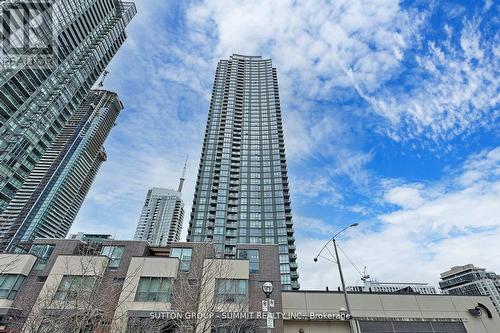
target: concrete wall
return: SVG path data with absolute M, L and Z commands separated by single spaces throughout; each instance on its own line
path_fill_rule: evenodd
M 35 256 L 28 254 L 8 254 L 2 253 L 0 256 L 0 273 L 5 274 L 18 274 L 28 276 L 36 260 Z
M 361 293 L 349 293 L 349 298 L 352 314 L 358 320 L 372 320 L 381 319 L 390 320 L 394 318 L 437 320 L 442 319 L 461 320 L 469 333 L 500 333 L 500 319 L 488 297 L 484 296 L 471 297 L 466 296 L 395 294 Z M 305 333 L 310 332 L 327 332 L 336 331 L 342 332 L 349 326 L 338 321 L 322 322 L 318 320 L 309 320 L 310 314 L 338 314 L 341 307 L 346 307 L 342 293 L 334 292 L 283 292 L 283 312 L 291 314 L 301 313 L 305 318 L 284 320 L 285 332 L 297 332 L 302 327 Z M 475 307 L 479 303 L 486 305 L 492 312 L 493 318 L 487 318 L 486 313 L 479 317 L 472 316 L 467 310 Z
M 98 276 L 102 276 L 106 268 L 108 262 L 108 258 L 103 256 L 58 256 L 43 286 L 36 303 L 45 299 L 52 299 L 64 275 Z
M 109 258 L 102 256 L 90 256 L 68 255 L 62 255 L 57 257 L 47 278 L 42 288 L 28 317 L 25 327 L 25 331 L 36 331 L 41 322 L 41 314 L 47 309 L 68 309 L 68 302 L 60 301 L 54 301 L 53 298 L 57 290 L 62 279 L 66 275 L 102 277 L 106 269 Z M 92 300 L 80 300 L 83 302 L 89 302 Z
M 21 318 L 16 319 L 16 327 L 21 324 L 29 314 L 28 310 L 32 308 L 41 292 L 43 287 L 49 276 L 56 261 L 60 257 L 70 255 L 87 255 L 93 253 L 101 253 L 99 248 L 94 250 L 93 247 L 87 247 L 84 242 L 72 239 L 36 239 L 33 244 L 50 244 L 54 245 L 54 249 L 44 269 L 31 271 L 25 280 L 21 289 L 12 305 L 13 308 L 22 309 Z M 124 281 L 127 274 L 129 264 L 132 257 L 142 256 L 146 256 L 149 252 L 147 243 L 134 241 L 122 241 L 110 240 L 103 243 L 105 245 L 124 246 L 124 251 L 119 268 L 105 271 L 103 276 L 100 281 L 99 289 L 95 293 L 105 295 L 110 298 L 107 302 L 110 308 L 104 309 L 106 318 L 112 318 L 115 311 L 115 306 L 118 302 L 121 289 L 120 281 Z
M 0 274 L 12 274 L 19 275 L 28 276 L 36 260 L 35 256 L 27 254 L 0 254 Z M 2 312 L 6 312 L 10 308 L 12 307 L 14 301 L 6 299 L 0 299 L 0 308 L 3 309 Z
M 136 257 L 131 259 L 127 274 L 115 313 L 112 328 L 112 332 L 125 332 L 128 320 L 128 311 L 167 311 L 171 309 L 171 303 L 153 302 L 138 302 L 134 301 L 139 281 L 141 277 L 163 277 L 176 278 L 178 273 L 179 259 L 175 258 L 161 257 Z
M 224 312 L 229 313 L 233 312 L 235 313 L 248 311 L 248 301 L 243 304 L 215 303 L 214 302 L 216 283 L 217 279 L 240 279 L 249 281 L 249 260 L 213 259 L 206 259 L 204 262 L 201 286 L 201 293 L 198 313 Z M 197 325 L 197 333 L 205 332 L 204 326 L 209 325 L 209 321 L 205 321 L 207 325 Z

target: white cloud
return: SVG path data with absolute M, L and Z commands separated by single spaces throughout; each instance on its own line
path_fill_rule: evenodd
M 320 219 L 312 218 L 298 215 L 294 215 L 294 230 L 304 233 L 311 233 L 319 235 L 328 235 L 332 233 L 335 229 L 331 224 L 326 223 Z
M 403 208 L 415 208 L 421 205 L 424 201 L 420 194 L 418 187 L 414 186 L 402 186 L 398 187 L 395 187 L 386 192 L 384 197 L 386 201 L 393 204 L 398 205 Z
M 187 11 L 187 25 L 191 43 L 196 46 L 193 50 L 204 64 L 208 62 L 214 65 L 221 58 L 227 58 L 233 53 L 256 54 L 272 58 L 280 77 L 280 90 L 285 109 L 284 118 L 290 157 L 304 158 L 316 151 L 322 150 L 324 144 L 332 142 L 337 138 L 338 131 L 328 131 L 328 127 L 339 124 L 334 112 L 328 112 L 322 117 L 314 116 L 314 104 L 308 101 L 332 100 L 345 89 L 353 91 L 353 85 L 369 92 L 375 90 L 398 71 L 406 50 L 412 45 L 413 31 L 420 22 L 407 12 L 401 9 L 397 0 L 362 1 L 351 1 L 231 1 L 209 0 L 193 4 Z M 191 64 L 179 57 L 185 68 L 192 68 Z M 196 87 L 197 83 L 193 81 L 191 86 Z
M 496 41 L 483 39 L 480 29 L 482 23 L 478 18 L 464 19 L 457 46 L 452 27 L 444 25 L 449 38 L 438 42 L 422 40 L 420 28 L 426 24 L 430 13 L 402 8 L 397 0 L 362 1 L 351 1 L 234 1 L 207 0 L 192 5 L 187 12 L 187 20 L 192 42 L 202 49 L 197 56 L 212 63 L 233 53 L 258 54 L 272 58 L 278 69 L 281 91 L 287 112 L 302 111 L 285 117 L 288 126 L 297 130 L 298 135 L 291 140 L 293 149 L 296 144 L 299 152 L 319 150 L 320 145 L 306 146 L 309 141 L 318 142 L 307 129 L 312 127 L 315 119 L 305 114 L 314 112 L 306 101 L 315 100 L 332 101 L 344 97 L 343 91 L 355 92 L 371 106 L 371 110 L 387 121 L 377 124 L 381 132 L 396 140 L 424 138 L 438 143 L 492 124 L 492 120 L 498 118 L 498 74 L 498 64 L 495 53 Z M 386 82 L 401 75 L 403 62 L 414 71 L 399 85 L 387 86 Z M 449 9 L 448 13 L 465 10 L 457 6 Z M 491 7 L 485 4 L 484 12 Z M 457 15 L 449 15 L 450 21 Z M 330 141 L 334 136 L 325 137 Z
M 332 153 L 328 152 L 329 148 L 323 145 L 326 164 L 318 159 L 315 160 L 316 164 L 305 167 L 299 164 L 298 170 L 291 169 L 290 185 L 291 191 L 294 197 L 294 202 L 302 204 L 318 204 L 337 207 L 349 211 L 364 214 L 366 209 L 358 205 L 346 205 L 344 202 L 346 198 L 344 194 L 348 197 L 354 191 L 361 193 L 370 193 L 374 191 L 370 186 L 372 176 L 366 169 L 366 164 L 372 160 L 373 154 L 370 153 L 366 154 L 354 152 L 342 147 L 331 148 Z
M 459 34 L 459 46 L 452 43 L 456 37 L 449 26 L 445 26 L 447 38 L 440 41 L 429 41 L 421 54 L 416 55 L 416 64 L 420 70 L 413 77 L 413 81 L 419 83 L 399 91 L 384 89 L 379 93 L 371 94 L 365 92 L 362 96 L 379 114 L 388 115 L 393 124 L 387 131 L 388 135 L 396 140 L 427 139 L 435 143 L 441 143 L 482 128 L 492 128 L 499 116 L 498 106 L 500 99 L 498 92 L 500 80 L 496 74 L 500 70 L 497 55 L 495 38 L 487 39 L 483 37 L 480 28 L 481 22 L 478 18 L 464 19 L 462 28 Z
M 493 270 L 500 271 L 500 257 L 496 256 L 500 242 L 500 180 L 499 176 L 500 160 L 500 147 L 470 157 L 453 177 L 434 184 L 416 186 L 411 184 L 404 186 L 400 184 L 387 189 L 385 197 L 389 202 L 400 204 L 400 208 L 377 217 L 377 221 L 367 221 L 351 231 L 339 243 L 359 267 L 366 265 L 371 276 L 384 281 L 398 281 L 429 282 L 437 286 L 439 274 L 452 266 L 472 263 Z M 332 263 L 315 264 L 312 259 L 333 231 L 322 227 L 326 234 L 319 236 L 306 235 L 299 227 L 297 231 L 300 272 L 303 276 L 302 287 L 309 288 L 323 288 L 327 285 L 336 288 L 339 284 L 335 267 Z M 359 275 L 344 257 L 343 262 L 346 271 L 347 281 L 351 284 L 359 281 Z M 301 217 L 300 221 L 307 227 L 311 225 L 321 226 L 323 222 Z M 462 182 L 463 177 L 472 171 L 476 171 L 474 181 Z M 418 201 L 418 204 L 407 204 L 408 200 Z
M 329 178 L 321 175 L 315 175 L 307 174 L 306 177 L 296 177 L 291 185 L 292 194 L 301 196 L 301 202 L 309 202 L 313 201 L 318 203 L 331 205 L 339 202 L 342 200 L 342 196 L 331 182 Z

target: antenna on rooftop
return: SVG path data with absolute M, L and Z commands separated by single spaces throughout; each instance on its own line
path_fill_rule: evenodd
M 185 178 L 186 169 L 187 167 L 188 156 L 187 154 L 183 169 L 182 175 L 180 179 L 179 186 L 177 191 L 180 192 L 182 192 L 183 185 Z
M 368 273 L 367 275 L 367 270 L 365 265 L 364 268 L 363 273 L 361 279 L 364 283 L 365 282 L 370 279 L 370 275 Z

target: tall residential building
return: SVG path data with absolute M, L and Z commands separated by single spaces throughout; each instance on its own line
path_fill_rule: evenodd
M 195 242 L 213 241 L 218 257 L 234 258 L 241 255 L 236 251 L 236 245 L 244 243 L 263 244 L 279 244 L 281 283 L 285 290 L 299 288 L 294 234 L 292 220 L 281 112 L 279 98 L 277 74 L 270 59 L 263 59 L 259 56 L 244 56 L 234 54 L 227 60 L 222 60 L 218 63 L 203 146 L 188 234 L 188 241 Z
M 102 90 L 92 90 L 87 97 L 62 129 L 59 134 L 45 152 L 14 197 L 0 216 L 0 250 L 12 251 L 19 245 L 30 242 L 35 238 L 65 238 L 77 214 L 102 162 L 106 159 L 103 143 L 114 125 L 115 121 L 123 106 L 115 93 Z
M 136 230 L 134 240 L 139 240 L 146 241 L 152 246 L 165 246 L 173 242 L 179 241 L 184 217 L 184 205 L 181 197 L 182 185 L 180 184 L 178 191 L 164 188 L 153 188 L 148 191 Z M 183 178 L 181 178 L 181 183 L 183 182 Z
M 485 268 L 476 267 L 472 264 L 468 264 L 463 266 L 455 266 L 445 272 L 440 274 L 442 281 L 439 282 L 439 286 L 443 293 L 453 295 L 485 295 L 489 297 L 494 305 L 498 313 L 500 314 L 500 276 L 493 272 L 487 272 Z
M 75 112 L 111 59 L 126 39 L 125 28 L 136 12 L 134 4 L 117 0 L 77 0 L 33 1 L 13 0 L 0 3 L 0 33 L 1 37 L 0 60 L 0 213 L 4 210 L 35 166 Z

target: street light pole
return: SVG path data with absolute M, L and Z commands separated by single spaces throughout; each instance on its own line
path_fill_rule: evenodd
M 348 314 L 351 315 L 351 310 L 350 305 L 348 299 L 347 293 L 344 280 L 342 269 L 338 253 L 336 244 L 336 240 L 334 238 L 332 239 L 333 243 L 336 257 L 336 259 L 339 271 L 342 287 L 344 297 Z
M 349 315 L 350 331 L 353 332 L 352 324 L 350 318 L 352 317 L 350 305 L 348 299 L 347 291 L 346 291 L 343 273 L 339 257 L 335 238 L 349 228 L 358 226 L 360 224 L 356 223 L 350 224 L 352 225 L 347 226 L 340 231 L 338 232 L 330 239 L 328 241 L 322 248 L 314 259 L 315 262 L 317 262 L 318 258 L 331 240 L 333 242 L 336 258 L 336 260 L 340 276 L 343 292 L 344 298 L 346 305 L 347 311 L 347 315 Z
M 262 287 L 263 292 L 266 296 L 266 301 L 268 302 L 267 307 L 266 327 L 266 331 L 267 333 L 271 333 L 272 329 L 269 324 L 269 320 L 271 320 L 273 325 L 274 324 L 274 320 L 273 315 L 271 311 L 270 296 L 272 293 L 274 288 L 271 282 L 265 282 Z M 270 319 L 267 317 L 271 317 Z

